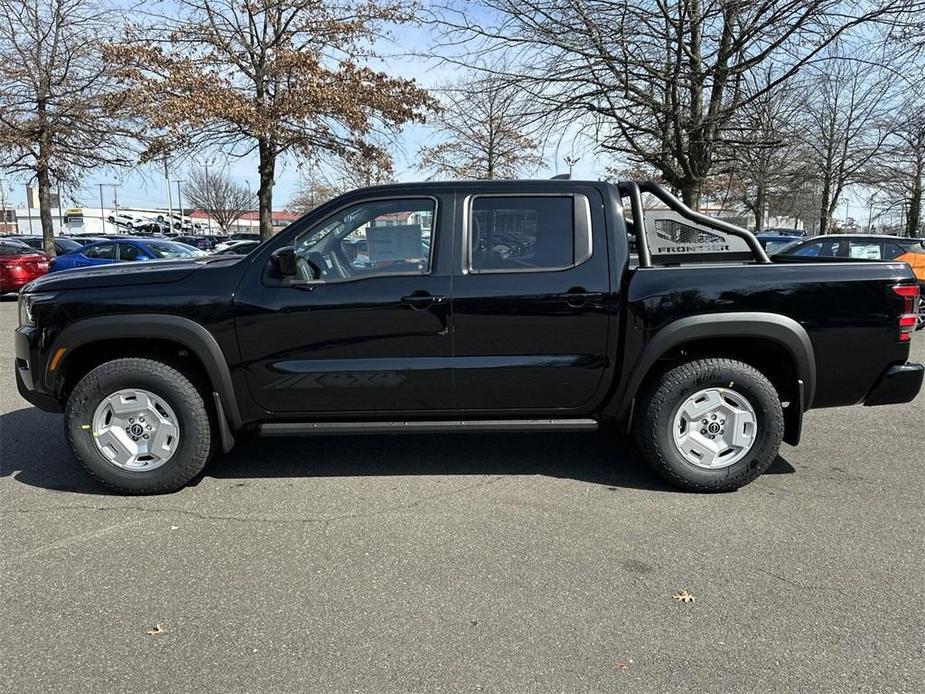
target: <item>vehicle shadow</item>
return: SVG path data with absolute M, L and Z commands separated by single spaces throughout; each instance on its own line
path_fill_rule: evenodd
M 437 475 L 542 475 L 616 488 L 633 488 L 657 491 L 675 491 L 645 464 L 629 438 L 606 429 L 596 433 L 539 433 L 346 435 L 287 438 L 262 438 L 252 434 L 241 435 L 233 451 L 212 461 L 205 470 L 204 478 L 227 479 Z M 0 414 L 0 476 L 9 476 L 23 484 L 52 490 L 91 494 L 109 494 L 107 490 L 83 472 L 75 462 L 63 435 L 61 415 L 48 414 L 33 407 Z M 792 466 L 779 456 L 767 473 L 782 474 L 795 472 Z

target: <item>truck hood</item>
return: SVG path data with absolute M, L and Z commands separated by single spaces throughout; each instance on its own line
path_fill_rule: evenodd
M 214 263 L 233 263 L 239 261 L 242 256 L 220 256 L 188 259 L 120 263 L 84 268 L 59 271 L 45 275 L 26 285 L 22 292 L 45 292 L 78 289 L 123 286 L 159 284 L 181 281 L 197 270 Z

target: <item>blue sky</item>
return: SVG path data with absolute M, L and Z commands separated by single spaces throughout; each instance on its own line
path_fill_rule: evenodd
M 412 51 L 423 52 L 433 43 L 433 37 L 425 27 L 403 26 L 393 29 L 393 42 L 381 43 L 376 47 L 385 57 L 374 66 L 391 74 L 414 79 L 424 87 L 432 88 L 452 80 L 461 69 L 452 65 L 406 55 Z M 162 207 L 168 203 L 163 167 L 144 166 L 129 171 L 111 172 L 86 172 L 82 189 L 75 194 L 76 201 L 65 199 L 65 204 L 78 203 L 92 208 L 100 205 L 99 183 L 117 184 L 119 207 Z M 255 192 L 257 187 L 257 157 L 230 158 L 219 152 L 206 152 L 176 166 L 170 172 L 172 202 L 177 203 L 177 179 L 187 179 L 190 169 L 210 160 L 215 168 L 224 168 L 231 177 L 242 183 L 248 183 Z M 419 165 L 416 155 L 420 147 L 436 140 L 432 131 L 428 126 L 412 125 L 402 129 L 399 149 L 394 152 L 397 179 L 401 181 L 421 180 L 427 175 Z M 562 157 L 571 154 L 581 157 L 572 174 L 577 178 L 599 179 L 610 161 L 607 157 L 588 150 L 573 152 L 566 147 L 556 149 L 550 146 L 545 153 L 545 164 L 534 173 L 534 177 L 545 178 L 568 170 Z M 291 157 L 278 163 L 276 185 L 274 191 L 274 209 L 284 209 L 299 189 L 300 172 L 296 161 Z M 11 198 L 14 205 L 24 206 L 24 182 L 12 180 L 14 188 Z M 104 206 L 113 207 L 113 188 L 108 184 L 104 189 Z M 852 197 L 846 202 L 854 207 L 853 214 L 860 215 L 863 202 Z M 840 214 L 846 209 L 843 202 Z

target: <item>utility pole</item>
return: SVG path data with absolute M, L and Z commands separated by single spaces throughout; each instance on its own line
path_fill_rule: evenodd
M 167 192 L 168 209 L 167 220 L 168 228 L 171 232 L 173 230 L 172 207 L 172 201 L 167 159 L 165 155 L 164 162 L 164 169 Z
M 207 199 L 209 202 L 209 209 L 205 210 L 208 216 L 208 230 L 210 236 L 212 233 L 212 208 L 211 206 L 213 201 L 211 185 L 212 185 L 209 173 L 209 167 L 215 163 L 215 159 L 211 159 L 204 162 L 205 177 L 205 181 L 207 193 Z
M 28 185 L 26 185 L 26 199 L 27 211 L 29 230 L 30 235 L 32 235 L 33 231 L 32 221 L 31 216 L 31 211 L 30 190 Z
M 107 184 L 97 183 L 99 188 L 100 200 L 101 226 L 101 232 L 105 233 L 106 230 L 105 225 L 105 217 L 103 195 L 103 187 Z
M 178 210 L 180 218 L 181 232 L 183 228 L 183 211 L 181 191 L 181 183 L 185 183 L 185 180 L 176 179 L 178 199 Z M 192 228 L 190 231 L 192 232 Z
M 3 232 L 8 233 L 7 202 L 7 193 L 12 192 L 12 188 L 7 188 L 7 182 L 3 181 L 0 185 L 0 209 L 2 209 L 2 216 Z M 18 234 L 18 226 L 16 232 Z
M 117 217 L 119 213 L 119 208 L 117 196 L 118 184 L 111 184 L 113 191 L 113 196 L 114 213 Z
M 63 234 L 64 232 L 63 205 L 63 201 L 60 181 L 57 186 L 58 197 L 59 223 L 59 234 Z

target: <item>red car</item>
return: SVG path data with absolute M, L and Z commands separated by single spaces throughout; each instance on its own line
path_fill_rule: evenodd
M 47 273 L 49 268 L 49 258 L 44 252 L 36 250 L 23 243 L 7 239 L 0 239 L 0 294 L 17 291 L 23 286 L 32 280 Z

